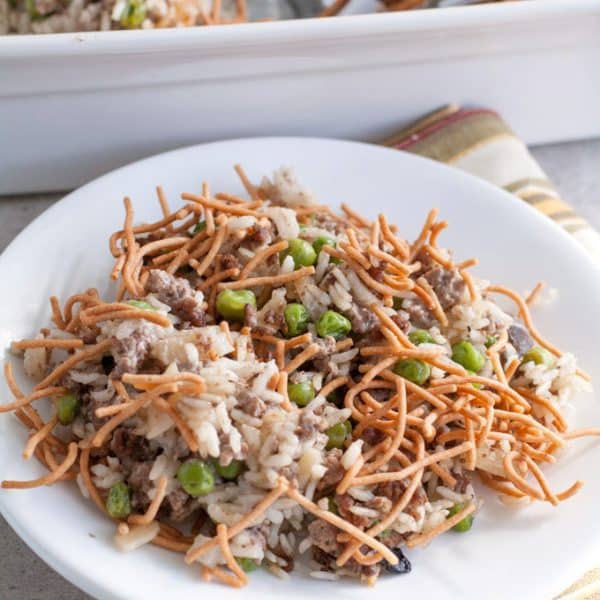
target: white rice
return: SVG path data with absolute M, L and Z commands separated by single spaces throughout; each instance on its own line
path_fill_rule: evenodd
M 76 477 L 76 482 L 81 493 L 84 498 L 89 499 L 89 493 L 84 483 L 83 478 L 79 472 Z
M 27 376 L 36 381 L 40 380 L 44 377 L 48 365 L 46 349 L 44 348 L 29 348 L 24 351 L 24 360 L 23 365 L 25 373 Z M 38 340 L 42 336 L 37 336 Z
M 311 537 L 307 536 L 302 540 L 298 546 L 298 550 L 299 554 L 303 554 L 307 552 L 313 545 L 313 541 Z
M 444 486 L 438 486 L 436 489 L 437 494 L 455 503 L 459 503 L 464 502 L 470 499 L 470 496 L 467 494 L 461 494 L 454 491 Z
M 299 183 L 293 170 L 289 167 L 282 167 L 274 172 L 271 179 L 264 177 L 260 187 L 269 199 L 277 203 L 283 204 L 292 207 L 303 206 L 307 206 L 314 203 L 314 196 L 308 189 Z
M 252 216 L 241 216 L 237 217 L 230 217 L 227 222 L 227 226 L 229 230 L 233 231 L 245 229 L 249 229 L 250 228 L 257 223 L 257 218 Z
M 350 507 L 349 511 L 358 516 L 364 517 L 372 519 L 379 517 L 379 512 L 375 510 L 355 505 L 355 506 Z
M 502 503 L 509 508 L 516 509 L 525 507 L 531 504 L 533 502 L 529 496 L 525 496 L 518 498 L 504 494 L 500 494 L 499 498 Z
M 280 567 L 277 565 L 273 564 L 269 564 L 267 568 L 269 572 L 270 572 L 277 577 L 283 580 L 287 580 L 290 579 L 290 575 Z
M 348 270 L 346 273 L 349 284 L 350 283 L 352 294 L 357 303 L 364 307 L 368 307 L 374 304 L 380 305 L 381 301 L 364 285 L 354 271 Z
M 505 476 L 503 461 L 506 452 L 499 447 L 492 447 L 491 442 L 486 442 L 484 445 L 477 448 L 476 463 L 477 468 L 498 476 L 503 477 Z
M 315 268 L 315 282 L 320 283 L 330 263 L 330 255 L 325 252 L 320 252 L 318 256 L 317 262 Z
M 158 534 L 160 530 L 159 524 L 154 520 L 151 524 L 143 525 L 131 526 L 128 533 L 124 534 L 117 533 L 114 537 L 115 543 L 120 550 L 127 552 L 132 551 L 152 541 Z
M 264 551 L 261 544 L 257 542 L 258 538 L 255 532 L 247 531 L 243 531 L 231 539 L 230 546 L 232 552 L 234 556 L 248 558 L 262 561 L 265 555 Z
M 340 363 L 349 362 L 357 356 L 359 352 L 359 348 L 355 348 L 344 352 L 331 355 L 331 361 L 335 363 Z
M 277 333 L 277 326 L 272 324 L 268 318 L 270 314 L 282 314 L 287 303 L 286 296 L 286 289 L 282 287 L 273 290 L 270 298 L 257 313 L 257 320 L 260 327 L 268 333 Z M 292 271 L 293 269 L 293 259 L 292 261 Z
M 264 551 L 264 556 L 271 564 L 285 567 L 288 561 L 269 550 Z M 277 542 L 278 540 L 280 538 L 277 538 Z
M 342 457 L 340 462 L 346 471 L 357 462 L 362 453 L 363 440 L 360 439 L 355 441 L 347 448 Z
M 316 488 L 317 482 L 313 478 L 306 487 L 304 491 L 304 494 L 307 499 L 312 501 L 313 499 Z
M 286 554 L 286 555 L 291 557 L 294 553 L 294 549 L 292 545 L 288 539 L 284 534 L 280 534 L 279 538 L 279 542 L 282 549 Z
M 538 365 L 533 362 L 528 362 L 521 366 L 518 374 L 514 381 L 514 386 L 532 386 L 537 395 L 556 402 L 558 406 L 562 406 L 578 391 L 588 391 L 592 388 L 587 382 L 576 375 L 577 368 L 575 358 L 572 354 L 566 353 L 557 359 L 551 368 L 543 364 Z
M 328 292 L 332 302 L 340 311 L 345 312 L 351 310 L 353 301 L 352 295 L 338 282 L 329 285 Z
M 120 469 L 120 463 L 118 459 L 111 457 L 107 457 L 107 465 L 100 463 L 93 465 L 90 469 L 92 476 L 92 480 L 95 486 L 102 489 L 108 489 L 118 482 L 123 481 L 124 477 Z
M 370 490 L 366 488 L 362 487 L 350 487 L 347 491 L 348 495 L 357 500 L 363 502 L 368 502 L 374 499 L 375 497 L 374 493 Z
M 485 351 L 484 345 L 487 338 L 486 329 L 490 327 L 499 328 L 508 328 L 513 322 L 513 318 L 505 312 L 494 302 L 484 299 L 479 299 L 474 302 L 462 303 L 456 305 L 449 311 L 450 323 L 447 333 L 447 339 L 451 343 L 464 339 L 468 339 L 480 350 Z
M 315 321 L 325 312 L 331 303 L 331 299 L 329 294 L 313 283 L 310 282 L 306 277 L 293 282 L 294 293 L 309 311 L 312 320 Z
M 294 210 L 276 206 L 267 208 L 263 211 L 273 222 L 276 228 L 279 237 L 288 240 L 293 239 L 298 237 L 300 230 L 297 220 L 296 214 Z

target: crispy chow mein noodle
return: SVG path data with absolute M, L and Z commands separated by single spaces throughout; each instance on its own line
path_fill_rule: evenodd
M 596 427 L 570 431 L 562 409 L 573 392 L 590 386 L 572 356 L 546 340 L 533 324 L 530 308 L 543 286 L 539 283 L 525 300 L 510 288 L 481 281 L 468 271 L 479 262 L 474 257 L 458 262 L 438 241 L 447 224 L 432 209 L 412 244 L 382 215 L 371 221 L 344 204 L 342 216 L 317 203 L 287 168 L 255 185 L 238 165 L 236 169 L 250 200 L 225 192 L 212 193 L 208 185 L 182 196 L 185 206 L 173 210 L 161 187 L 157 188 L 160 217 L 154 223 L 136 224 L 132 200 L 125 198 L 125 223 L 108 241 L 115 264 L 107 276 L 117 283 L 116 299 L 103 298 L 94 288 L 69 297 L 64 304 L 51 297 L 52 324 L 36 337 L 13 342 L 11 349 L 35 384 L 30 393 L 20 390 L 8 361 L 4 373 L 15 400 L 0 407 L 0 412 L 13 412 L 30 433 L 22 456 L 37 458 L 49 473 L 30 481 L 3 481 L 4 489 L 31 488 L 75 478 L 82 494 L 115 521 L 117 546 L 128 551 L 147 543 L 184 555 L 204 579 L 241 587 L 260 564 L 281 577 L 293 569 L 298 549 L 315 577 L 336 579 L 348 575 L 371 585 L 381 573 L 400 574 L 411 570 L 402 550 L 426 544 L 449 531 L 467 532 L 481 504 L 470 481 L 474 478 L 497 492 L 505 505 L 547 502 L 555 506 L 582 489 L 580 480 L 558 492 L 544 474 L 544 465 L 561 459 L 557 451 L 576 438 L 600 434 Z M 502 295 L 514 306 L 511 314 L 497 302 Z M 37 411 L 50 406 L 48 420 Z

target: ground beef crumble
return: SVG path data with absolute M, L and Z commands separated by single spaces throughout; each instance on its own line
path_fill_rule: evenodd
M 443 309 L 448 310 L 460 302 L 464 295 L 466 288 L 466 284 L 457 269 L 447 269 L 440 266 L 436 266 L 425 273 L 424 277 L 430 284 L 437 296 Z
M 113 357 L 115 361 L 115 366 L 111 374 L 111 378 L 118 378 L 125 373 L 136 373 L 149 354 L 151 347 L 151 339 L 141 331 L 134 331 L 131 335 L 125 338 L 121 339 L 114 338 L 114 343 L 112 349 Z
M 370 310 L 354 303 L 349 311 L 346 312 L 346 316 L 350 319 L 353 333 L 363 335 L 379 328 L 379 320 L 375 314 Z
M 519 323 L 513 323 L 508 329 L 508 337 L 511 344 L 512 344 L 519 356 L 521 356 L 531 348 L 534 344 L 533 340 L 525 327 Z
M 344 475 L 345 471 L 340 461 L 343 454 L 341 450 L 336 448 L 327 453 L 325 458 L 324 465 L 327 469 L 323 477 L 319 481 L 316 488 L 319 496 L 325 495 L 330 490 L 334 488 L 340 482 Z
M 187 279 L 176 277 L 162 270 L 153 269 L 150 272 L 146 286 L 148 292 L 156 294 L 157 298 L 162 302 L 170 306 L 173 314 L 178 317 L 184 322 L 189 323 L 194 326 L 202 326 L 206 324 L 206 315 L 202 307 L 203 299 L 202 294 L 194 290 Z
M 272 240 L 272 232 L 270 227 L 260 224 L 255 224 L 250 229 L 241 243 L 242 247 L 252 250 L 255 250 L 259 247 L 270 244 Z

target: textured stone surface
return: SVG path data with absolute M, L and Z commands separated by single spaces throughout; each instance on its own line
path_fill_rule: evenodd
M 563 198 L 596 227 L 600 229 L 600 140 L 587 141 L 541 147 L 533 150 L 534 155 L 562 193 Z M 0 600 L 80 600 L 89 598 L 48 567 L 16 536 L 0 516 Z M 63 195 L 61 194 L 43 195 L 0 198 L 0 252 L 34 218 Z

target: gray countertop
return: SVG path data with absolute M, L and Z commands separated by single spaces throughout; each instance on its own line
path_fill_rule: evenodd
M 600 139 L 540 147 L 533 150 L 534 155 L 562 193 L 563 198 L 572 205 L 579 214 L 590 221 L 595 227 L 600 228 Z M 0 516 L 0 600 L 77 600 L 89 598 L 43 563 L 14 533 Z M 0 252 L 35 217 L 60 198 L 63 194 L 29 196 L 0 198 Z

